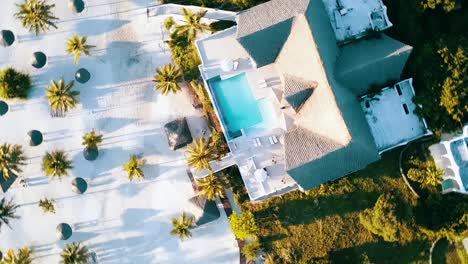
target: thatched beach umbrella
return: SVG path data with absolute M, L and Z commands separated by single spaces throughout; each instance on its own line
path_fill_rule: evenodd
M 46 65 L 47 61 L 47 56 L 42 52 L 38 51 L 33 53 L 33 56 L 31 60 L 31 64 L 33 67 L 38 69 L 43 67 Z
M 184 147 L 189 144 L 193 142 L 193 139 L 187 123 L 186 118 L 180 118 L 168 123 L 164 126 L 165 132 L 167 136 L 170 148 L 174 150 Z
M 70 9 L 76 14 L 78 14 L 84 11 L 85 7 L 85 3 L 84 0 L 69 0 L 69 4 L 68 4 Z
M 193 197 L 189 201 L 203 211 L 202 215 L 196 221 L 196 225 L 198 226 L 214 221 L 220 217 L 220 212 L 215 201 L 210 201 L 203 196 L 198 196 Z
M 96 160 L 99 155 L 99 152 L 97 148 L 85 148 L 83 152 L 83 155 L 85 159 L 89 161 L 93 161 Z
M 72 189 L 75 193 L 79 194 L 83 194 L 87 189 L 87 182 L 82 178 L 78 177 L 72 180 Z
M 6 114 L 8 112 L 9 108 L 8 104 L 5 102 L 0 100 L 0 116 L 2 116 Z
M 75 77 L 76 81 L 80 83 L 86 83 L 91 77 L 91 75 L 89 71 L 83 68 L 81 68 L 76 72 Z
M 60 223 L 56 228 L 56 233 L 57 237 L 61 240 L 66 240 L 71 237 L 72 233 L 72 229 L 70 225 L 66 223 Z
M 28 138 L 30 146 L 37 146 L 41 144 L 43 140 L 43 136 L 41 132 L 37 130 L 32 130 L 27 133 L 28 134 Z
M 0 45 L 4 47 L 6 47 L 10 46 L 14 43 L 15 39 L 15 37 L 12 31 L 8 30 L 1 30 L 0 35 Z

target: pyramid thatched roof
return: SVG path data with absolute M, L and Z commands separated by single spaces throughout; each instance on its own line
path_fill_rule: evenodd
M 190 131 L 185 116 L 184 118 L 180 118 L 168 123 L 164 126 L 165 132 L 167 136 L 170 148 L 174 150 L 184 147 L 189 144 L 193 142 L 193 139 Z
M 203 211 L 203 212 L 202 216 L 197 219 L 196 224 L 197 225 L 201 225 L 214 221 L 220 217 L 220 213 L 216 203 L 215 201 L 211 201 L 206 199 L 206 197 L 198 195 L 190 199 L 190 202 L 195 205 Z
M 14 43 L 15 39 L 15 37 L 12 31 L 8 30 L 1 30 L 0 35 L 0 45 L 4 47 L 6 47 L 10 46 Z
M 47 56 L 42 52 L 38 51 L 33 53 L 33 57 L 31 63 L 32 66 L 38 69 L 44 67 L 47 62 Z
M 37 130 L 32 130 L 28 132 L 29 140 L 30 147 L 31 146 L 36 146 L 40 145 L 43 141 L 43 136 L 41 132 Z
M 75 193 L 80 194 L 81 194 L 85 193 L 88 187 L 86 180 L 82 179 L 84 178 L 76 177 L 78 178 L 73 179 L 71 185 L 72 183 L 72 189 Z
M 4 115 L 8 112 L 9 108 L 8 104 L 5 102 L 0 100 L 0 116 Z
M 56 228 L 56 233 L 57 237 L 61 240 L 66 240 L 70 238 L 73 232 L 72 233 L 72 229 L 70 225 L 66 223 L 60 223 Z
M 4 179 L 3 174 L 0 170 L 0 193 L 6 193 L 8 190 L 14 183 L 17 178 L 17 176 L 15 175 L 9 175 L 11 176 L 7 179 Z

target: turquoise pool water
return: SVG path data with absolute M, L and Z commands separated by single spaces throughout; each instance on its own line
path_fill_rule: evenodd
M 256 100 L 252 93 L 250 86 L 244 73 L 227 79 L 221 80 L 221 77 L 216 77 L 208 81 L 210 90 L 215 100 L 215 104 L 222 119 L 222 121 L 229 138 L 231 139 L 241 135 L 240 130 L 250 127 L 262 122 L 262 117 Z
M 459 171 L 462 182 L 466 190 L 467 189 L 468 191 L 468 138 L 464 138 L 450 143 L 450 147 L 454 158 L 456 162 L 459 167 Z

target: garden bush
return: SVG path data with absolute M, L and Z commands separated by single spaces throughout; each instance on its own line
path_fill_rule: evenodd
M 29 75 L 16 70 L 13 68 L 9 67 L 0 71 L 0 97 L 7 99 L 11 99 L 15 98 L 26 99 L 31 88 L 32 84 L 31 79 Z
M 255 240 L 251 242 L 246 244 L 242 249 L 242 253 L 246 258 L 249 261 L 253 261 L 256 259 L 261 248 L 260 242 L 257 240 Z
M 256 236 L 259 231 L 259 229 L 255 221 L 255 219 L 253 213 L 249 211 L 246 212 L 239 215 L 235 212 L 229 217 L 229 220 L 231 225 L 231 229 L 234 234 L 238 239 L 243 240 L 250 238 L 256 237 Z
M 216 32 L 221 31 L 227 29 L 236 25 L 236 22 L 227 20 L 220 20 L 215 22 L 214 22 L 210 24 L 210 29 L 212 32 Z

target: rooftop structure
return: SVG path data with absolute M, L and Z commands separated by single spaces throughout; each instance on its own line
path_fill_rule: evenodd
M 390 80 L 398 80 L 412 48 L 382 34 L 370 40 L 363 39 L 344 45 L 344 38 L 335 30 L 333 22 L 328 13 L 332 1 L 289 0 L 273 0 L 239 13 L 236 19 L 237 26 L 204 38 L 196 42 L 202 60 L 201 71 L 225 131 L 232 153 L 232 159 L 238 164 L 251 198 L 256 200 L 297 188 L 308 190 L 328 181 L 334 180 L 361 169 L 380 158 L 379 151 L 365 115 L 357 98 L 368 92 L 371 85 L 382 85 Z M 369 21 L 369 12 L 386 11 L 380 0 L 369 0 L 360 4 L 344 1 L 350 16 L 360 16 L 360 21 Z M 240 128 L 232 125 L 230 113 L 225 111 L 223 99 L 234 103 L 243 117 L 252 118 L 252 111 L 243 106 L 247 101 L 250 109 L 258 109 L 262 117 L 246 127 Z M 232 79 L 242 74 L 248 85 L 239 83 L 235 87 L 235 99 L 230 96 L 220 98 L 218 89 L 225 90 L 224 84 L 214 83 Z M 354 39 L 365 35 L 366 29 L 370 28 L 379 31 L 385 27 L 381 24 L 375 27 L 360 24 L 352 25 Z M 266 169 L 268 177 L 262 181 L 255 177 L 255 170 Z M 232 61 L 233 68 L 225 67 L 226 60 Z M 250 92 L 239 92 L 247 87 Z M 252 105 L 252 95 L 256 103 Z
M 465 194 L 468 194 L 468 125 L 465 125 L 463 133 L 461 135 L 457 135 L 447 140 L 442 141 L 439 143 L 429 147 L 431 153 L 437 166 L 443 170 L 444 172 L 442 184 L 442 193 L 457 192 Z

